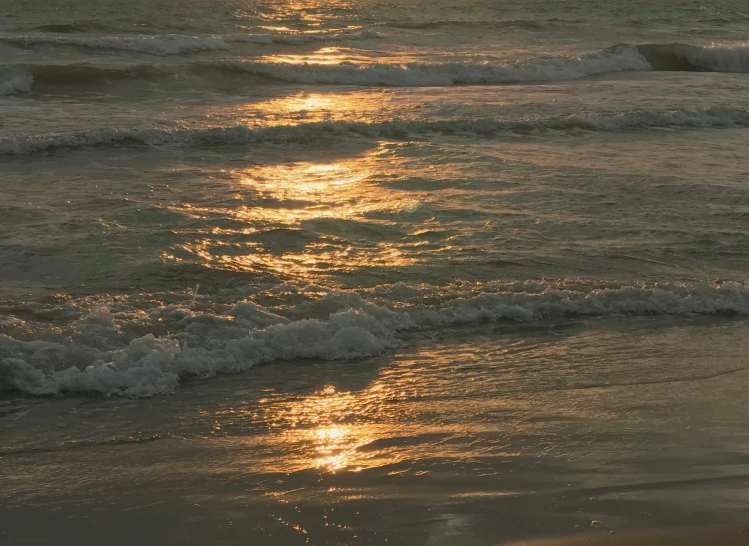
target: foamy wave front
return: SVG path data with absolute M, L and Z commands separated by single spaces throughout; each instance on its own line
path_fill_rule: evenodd
M 22 68 L 14 68 L 4 69 L 0 68 L 0 96 L 4 96 L 30 92 L 32 90 L 34 82 L 33 76 L 26 70 Z
M 55 326 L 46 338 L 28 339 L 26 321 L 5 317 L 0 342 L 0 387 L 35 395 L 96 392 L 109 396 L 141 397 L 173 392 L 182 376 L 210 377 L 216 374 L 240 372 L 260 364 L 293 359 L 351 360 L 380 354 L 407 343 L 407 332 L 489 322 L 529 322 L 577 317 L 595 317 L 645 315 L 681 316 L 698 315 L 749 315 L 749 288 L 745 284 L 701 285 L 670 284 L 658 285 L 602 286 L 579 284 L 567 286 L 534 282 L 492 283 L 467 292 L 448 287 L 389 285 L 355 291 L 332 290 L 314 286 L 303 287 L 286 284 L 268 290 L 246 289 L 244 298 L 213 311 L 208 296 L 201 296 L 194 305 L 187 297 L 183 306 L 173 304 L 137 309 L 125 308 L 122 299 L 117 303 L 74 301 L 49 309 L 36 309 L 36 313 Z M 127 332 L 170 331 L 172 335 L 135 335 Z M 267 297 L 282 304 L 275 308 L 260 305 Z

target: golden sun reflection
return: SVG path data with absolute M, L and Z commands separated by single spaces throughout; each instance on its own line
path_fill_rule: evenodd
M 345 109 L 354 109 L 355 105 L 346 103 L 341 104 L 337 97 L 326 94 L 313 94 L 305 93 L 266 103 L 268 111 L 277 112 L 280 105 L 282 110 L 290 113 L 294 112 L 327 111 Z
M 376 152 L 353 158 L 325 163 L 306 161 L 283 164 L 266 164 L 220 172 L 221 178 L 231 180 L 231 187 L 226 189 L 232 196 L 232 203 L 219 207 L 179 206 L 178 213 L 202 221 L 208 226 L 200 238 L 182 245 L 180 249 L 210 267 L 238 271 L 270 271 L 292 276 L 316 273 L 345 272 L 367 267 L 404 266 L 414 263 L 416 259 L 408 255 L 400 243 L 402 236 L 399 225 L 391 215 L 410 215 L 414 212 L 413 202 L 371 180 L 378 169 L 379 156 Z M 178 252 L 171 252 L 168 259 L 177 259 Z
M 263 419 L 268 421 L 271 428 L 277 430 L 286 444 L 298 446 L 297 457 L 291 457 L 284 462 L 295 470 L 313 468 L 326 472 L 357 471 L 396 462 L 392 455 L 385 457 L 383 453 L 370 449 L 361 449 L 388 432 L 367 422 L 364 416 L 383 403 L 384 393 L 379 387 L 371 388 L 363 393 L 339 392 L 332 386 L 328 386 L 301 400 L 290 403 L 270 404 L 263 408 Z
M 338 187 L 363 181 L 371 175 L 370 171 L 355 162 L 344 162 L 325 164 L 300 162 L 290 165 L 269 165 L 262 168 L 249 171 L 242 179 L 242 184 L 249 185 L 263 193 L 278 199 L 284 200 L 288 199 L 311 198 L 326 199 L 333 193 L 340 191 Z
M 324 65 L 332 65 L 344 63 L 366 63 L 372 61 L 369 57 L 356 53 L 356 50 L 351 50 L 347 48 L 335 47 L 323 47 L 311 54 L 279 55 L 281 54 L 263 56 L 261 61 L 271 63 L 303 64 Z
M 293 126 L 302 123 L 335 121 L 373 123 L 392 120 L 392 116 L 386 113 L 388 106 L 404 108 L 406 112 L 403 117 L 409 117 L 408 112 L 419 113 L 423 107 L 422 103 L 412 105 L 404 104 L 404 100 L 411 100 L 389 90 L 378 90 L 350 88 L 333 91 L 329 89 L 316 91 L 312 87 L 280 96 L 273 96 L 237 106 L 231 114 L 237 124 L 260 128 L 280 125 Z M 358 64 L 357 55 L 321 50 L 314 54 L 302 56 L 279 56 L 267 57 L 264 61 L 291 65 L 345 63 Z
M 356 459 L 356 448 L 367 443 L 366 438 L 355 438 L 355 430 L 351 431 L 352 427 L 332 426 L 315 430 L 312 434 L 312 439 L 316 453 L 315 461 L 317 467 L 332 472 L 350 467 Z

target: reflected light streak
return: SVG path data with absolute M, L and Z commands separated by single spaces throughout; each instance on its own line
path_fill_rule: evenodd
M 279 430 L 286 442 L 301 445 L 300 457 L 295 461 L 285 461 L 294 467 L 303 468 L 313 468 L 327 472 L 356 471 L 393 462 L 392 458 L 383 458 L 383 454 L 375 451 L 360 449 L 380 437 L 380 430 L 360 419 L 354 419 L 372 411 L 372 406 L 378 406 L 384 402 L 383 392 L 379 389 L 370 389 L 363 393 L 339 392 L 332 386 L 328 386 L 295 403 L 285 404 L 270 404 L 263 408 L 271 428 Z
M 212 224 L 199 239 L 183 244 L 181 249 L 211 267 L 240 271 L 270 271 L 292 275 L 351 271 L 361 267 L 410 265 L 414 262 L 396 242 L 391 242 L 392 233 L 398 229 L 392 220 L 371 218 L 377 216 L 412 211 L 412 203 L 386 188 L 368 181 L 378 167 L 373 163 L 380 160 L 376 152 L 365 156 L 330 163 L 308 162 L 262 165 L 222 172 L 236 187 L 234 200 L 246 203 L 236 206 L 210 207 L 174 207 L 179 213 Z
M 285 63 L 295 65 L 303 64 L 318 65 L 331 65 L 345 63 L 367 63 L 371 62 L 371 58 L 365 55 L 358 54 L 355 49 L 330 46 L 320 48 L 313 53 L 303 54 L 284 54 L 266 55 L 261 57 L 262 62 L 275 63 Z

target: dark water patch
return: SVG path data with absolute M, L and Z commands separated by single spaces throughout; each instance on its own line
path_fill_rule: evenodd
M 647 60 L 653 70 L 662 71 L 711 72 L 734 73 L 744 73 L 749 72 L 749 46 L 744 44 L 728 45 L 721 45 L 710 47 L 702 47 L 681 43 L 670 43 L 666 44 L 644 44 L 636 46 L 641 55 Z
M 61 24 L 51 24 L 41 25 L 33 28 L 34 31 L 43 32 L 65 34 L 96 32 L 105 32 L 115 30 L 121 32 L 123 29 L 102 24 L 95 21 L 82 21 L 80 22 Z
M 716 71 L 709 67 L 696 64 L 692 59 L 700 53 L 701 48 L 695 46 L 684 44 L 644 44 L 636 47 L 640 52 L 656 71 L 676 71 L 707 72 Z

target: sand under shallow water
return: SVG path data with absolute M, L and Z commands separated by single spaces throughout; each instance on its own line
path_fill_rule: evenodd
M 467 332 L 459 330 L 397 351 L 394 355 L 355 362 L 281 362 L 204 382 L 187 382 L 175 395 L 136 400 L 88 398 L 8 399 L 1 404 L 0 501 L 4 515 L 1 544 L 376 544 L 380 545 L 592 544 L 744 544 L 749 467 L 745 357 L 748 328 L 744 320 L 646 319 L 609 319 L 590 322 L 557 322 L 501 332 L 492 327 Z M 700 525 L 717 534 L 688 534 L 689 541 L 669 535 L 628 535 L 637 529 L 679 529 Z

